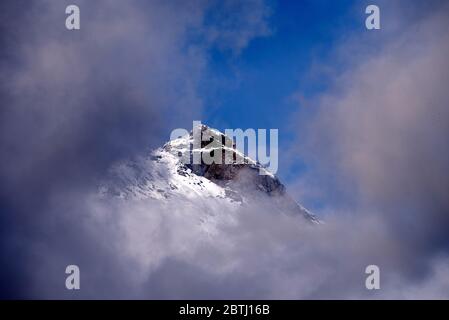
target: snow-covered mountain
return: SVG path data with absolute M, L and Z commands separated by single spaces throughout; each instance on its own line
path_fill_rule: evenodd
M 224 152 L 229 146 L 225 141 L 230 139 L 217 130 L 201 125 L 201 133 L 214 137 L 216 141 L 220 141 L 213 148 L 201 141 L 201 148 L 194 149 L 194 138 L 193 131 L 182 137 L 169 141 L 162 147 L 144 156 L 118 164 L 110 169 L 110 178 L 103 182 L 100 188 L 101 197 L 120 199 L 124 201 L 155 200 L 160 205 L 174 205 L 185 206 L 190 214 L 194 213 L 199 221 L 204 222 L 204 229 L 213 229 L 219 220 L 226 217 L 230 218 L 241 209 L 249 208 L 254 204 L 263 204 L 264 210 L 268 210 L 275 214 L 297 215 L 311 223 L 319 223 L 318 219 L 306 209 L 293 200 L 288 194 L 284 186 L 275 175 L 265 171 L 263 175 L 259 174 L 259 170 L 265 170 L 260 164 L 236 150 L 234 144 L 232 151 L 235 159 L 243 160 L 229 164 L 192 164 L 184 160 L 191 158 L 194 153 Z

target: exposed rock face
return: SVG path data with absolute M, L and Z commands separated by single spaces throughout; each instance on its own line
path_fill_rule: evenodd
M 292 199 L 287 193 L 284 186 L 275 175 L 270 173 L 258 163 L 237 150 L 232 140 L 217 130 L 202 125 L 196 132 L 201 132 L 205 141 L 201 141 L 201 136 L 195 138 L 193 132 L 187 135 L 168 142 L 161 148 L 153 151 L 150 155 L 119 164 L 112 169 L 109 181 L 105 182 L 100 189 L 101 194 L 126 199 L 155 199 L 159 201 L 172 201 L 199 207 L 206 214 L 215 210 L 211 206 L 219 206 L 222 211 L 235 212 L 239 210 L 239 206 L 249 206 L 263 201 L 265 210 L 291 215 L 298 214 L 310 222 L 319 223 L 316 217 Z M 220 161 L 202 161 L 210 157 Z M 194 165 L 193 157 L 197 159 Z
M 183 145 L 182 151 L 169 143 L 164 146 L 164 149 L 178 155 L 182 159 L 190 159 L 189 163 L 185 163 L 186 167 L 190 169 L 194 173 L 213 181 L 218 184 L 225 184 L 233 180 L 241 180 L 243 175 L 248 182 L 245 187 L 253 186 L 269 194 L 285 194 L 285 188 L 276 177 L 268 172 L 257 162 L 238 151 L 235 144 L 229 137 L 214 129 L 201 125 L 200 131 L 202 136 L 194 137 L 193 130 L 188 137 L 189 143 L 188 149 Z M 209 164 L 203 161 L 204 154 L 208 154 L 211 158 L 216 157 L 220 159 L 219 163 L 214 162 Z M 201 164 L 192 164 L 193 153 L 200 153 Z M 195 149 L 195 139 L 199 139 L 196 145 L 201 146 L 201 149 Z M 265 170 L 265 175 L 259 174 L 260 170 Z

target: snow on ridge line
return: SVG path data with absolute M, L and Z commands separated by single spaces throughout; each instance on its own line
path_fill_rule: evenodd
M 202 154 L 204 152 L 210 152 L 214 150 L 227 151 L 233 153 L 238 159 L 242 159 L 240 163 L 236 162 L 229 165 L 238 164 L 244 164 L 249 165 L 257 169 L 265 175 L 275 178 L 275 175 L 267 169 L 257 161 L 246 155 L 238 149 L 236 148 L 235 144 L 231 147 L 222 144 L 216 147 L 207 146 L 198 148 L 193 148 L 194 144 L 193 129 L 190 133 L 178 138 L 171 140 L 164 144 L 163 148 L 169 151 L 176 156 L 180 158 L 187 153 L 193 154 L 196 153 Z M 200 124 L 193 128 L 201 127 L 201 132 L 206 131 L 211 132 L 218 136 L 231 140 L 227 135 L 214 128 L 211 128 L 203 124 Z
M 209 207 L 217 205 L 223 207 L 221 211 L 231 213 L 241 206 L 252 201 L 258 201 L 254 196 L 266 197 L 273 206 L 274 210 L 288 214 L 299 214 L 303 216 L 310 222 L 317 224 L 322 223 L 316 216 L 298 203 L 286 193 L 284 185 L 273 175 L 259 175 L 257 171 L 246 170 L 245 168 L 260 169 L 260 164 L 250 158 L 243 155 L 240 151 L 225 146 L 221 147 L 237 153 L 249 162 L 242 165 L 232 166 L 230 178 L 226 171 L 218 181 L 214 175 L 214 170 L 228 170 L 216 165 L 212 170 L 212 174 L 205 175 L 203 171 L 198 172 L 194 167 L 184 164 L 178 152 L 209 152 L 214 149 L 207 148 L 191 149 L 193 141 L 193 136 L 189 134 L 167 142 L 162 147 L 152 151 L 151 153 L 133 160 L 125 161 L 111 168 L 112 179 L 100 187 L 99 194 L 105 196 L 111 196 L 125 200 L 130 199 L 139 200 L 152 199 L 163 203 L 172 200 L 181 205 L 188 203 L 196 204 L 207 211 Z M 236 174 L 239 179 L 233 179 Z M 248 185 L 252 188 L 249 192 Z M 205 165 L 207 170 L 211 169 Z M 221 135 L 223 134 L 216 130 Z

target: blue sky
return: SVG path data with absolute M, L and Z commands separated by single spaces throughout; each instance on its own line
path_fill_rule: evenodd
M 271 35 L 257 38 L 249 43 L 248 47 L 243 50 L 239 56 L 235 57 L 228 52 L 216 50 L 211 54 L 211 73 L 223 79 L 223 83 L 219 89 L 218 98 L 212 108 L 207 107 L 205 114 L 206 121 L 218 126 L 229 124 L 233 127 L 252 128 L 258 126 L 262 128 L 282 128 L 290 115 L 299 106 L 293 99 L 289 99 L 299 88 L 307 97 L 316 94 L 322 89 L 324 84 L 319 80 L 312 83 L 302 81 L 303 77 L 309 72 L 310 65 L 314 60 L 319 59 L 321 63 L 327 63 L 327 54 L 331 49 L 336 40 L 341 37 L 341 29 L 345 32 L 361 28 L 356 22 L 363 22 L 362 10 L 365 8 L 361 5 L 359 14 L 353 11 L 354 1 L 335 1 L 331 2 L 317 1 L 280 1 L 272 4 L 272 14 L 268 21 L 272 31 Z
M 331 65 L 335 70 L 339 68 L 333 54 L 335 45 L 349 35 L 365 31 L 365 16 L 366 1 L 343 0 L 339 1 L 305 0 L 303 1 L 272 1 L 270 5 L 271 11 L 267 21 L 271 31 L 269 35 L 255 38 L 237 55 L 232 52 L 215 48 L 210 54 L 209 64 L 211 79 L 205 83 L 203 89 L 206 97 L 205 108 L 202 121 L 221 130 L 228 128 L 279 128 L 279 143 L 281 151 L 279 156 L 280 167 L 278 173 L 281 179 L 287 184 L 298 179 L 307 169 L 305 164 L 300 160 L 286 166 L 286 160 L 283 156 L 282 150 L 292 143 L 294 136 L 291 119 L 299 114 L 314 112 L 301 105 L 297 98 L 299 92 L 306 100 L 318 96 L 326 90 L 330 80 L 327 76 L 310 77 L 313 65 Z M 321 202 L 310 204 L 317 208 L 322 206 Z

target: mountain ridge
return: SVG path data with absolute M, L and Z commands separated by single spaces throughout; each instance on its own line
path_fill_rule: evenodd
M 213 212 L 215 208 L 208 210 L 207 206 L 218 206 L 221 211 L 238 211 L 240 207 L 263 201 L 270 207 L 266 209 L 283 214 L 303 216 L 308 222 L 316 224 L 320 223 L 316 216 L 292 199 L 285 187 L 276 176 L 266 171 L 264 175 L 259 174 L 259 170 L 266 170 L 261 164 L 245 155 L 235 148 L 235 144 L 231 144 L 234 162 L 230 164 L 222 163 L 205 164 L 202 160 L 200 164 L 193 164 L 185 159 L 191 159 L 195 153 L 200 153 L 202 157 L 204 153 L 224 152 L 227 146 L 220 142 L 230 138 L 217 130 L 201 124 L 201 133 L 211 135 L 220 143 L 214 144 L 201 142 L 201 148 L 195 148 L 193 131 L 186 135 L 169 141 L 159 148 L 144 156 L 121 162 L 111 168 L 109 178 L 101 184 L 99 192 L 102 197 L 110 196 L 126 200 L 133 200 L 154 199 L 160 201 L 175 201 L 183 199 L 180 203 L 188 201 L 205 208 L 207 212 Z

